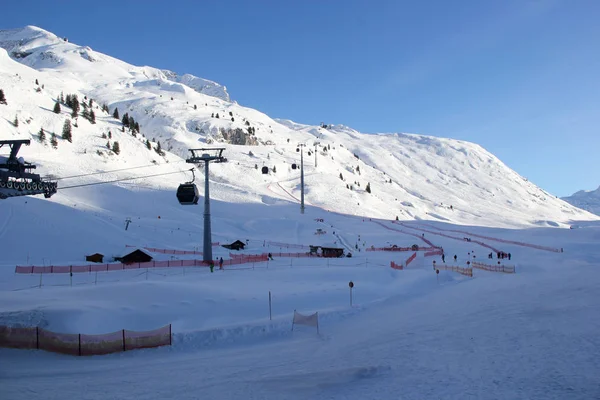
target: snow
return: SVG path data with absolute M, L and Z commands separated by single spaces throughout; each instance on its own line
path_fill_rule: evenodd
M 581 190 L 568 197 L 564 197 L 561 199 L 577 207 L 588 211 L 597 215 L 600 215 L 600 186 L 598 189 L 590 191 Z
M 63 333 L 99 334 L 121 329 L 148 330 L 172 323 L 174 346 L 83 358 L 33 351 L 0 349 L 0 386 L 6 399 L 205 398 L 232 399 L 371 399 L 474 398 L 587 399 L 600 397 L 599 291 L 600 218 L 557 199 L 517 174 L 480 146 L 463 141 L 409 134 L 367 135 L 338 124 L 325 128 L 277 120 L 215 94 L 207 95 L 158 69 L 134 66 L 61 39 L 37 27 L 0 32 L 0 60 L 0 83 L 9 104 L 0 106 L 2 138 L 32 138 L 31 146 L 23 146 L 18 155 L 37 165 L 36 173 L 59 177 L 59 192 L 51 198 L 17 197 L 0 202 L 0 325 L 41 327 Z M 257 146 L 225 145 L 228 162 L 210 165 L 213 242 L 249 241 L 242 254 L 275 253 L 274 261 L 226 267 L 224 271 L 195 267 L 66 274 L 14 274 L 15 265 L 82 265 L 85 255 L 100 252 L 109 261 L 138 247 L 202 251 L 202 206 L 179 206 L 174 194 L 178 184 L 190 180 L 187 149 L 220 143 L 218 129 L 246 128 L 245 119 L 256 129 Z M 424 258 L 422 251 L 406 270 L 391 270 L 389 262 L 403 263 L 413 252 L 366 252 L 369 247 L 424 245 L 423 238 L 444 248 L 447 264 L 465 267 L 469 257 L 488 263 L 489 245 L 511 253 L 517 274 L 497 274 L 474 269 L 473 279 L 447 271 L 434 274 L 432 261 L 441 262 L 440 256 Z M 53 114 L 54 101 L 61 92 L 93 97 L 96 104 L 108 103 L 111 114 L 96 110 L 96 125 L 79 117 L 72 144 L 60 139 L 57 150 L 35 140 L 40 127 L 59 136 L 70 109 Z M 306 251 L 272 245 L 268 242 L 308 245 L 342 245 L 353 257 L 336 259 L 279 257 L 277 253 Z M 290 168 L 300 160 L 297 144 L 304 144 L 306 195 L 306 214 L 299 214 L 299 171 Z M 145 137 L 121 131 L 121 124 L 110 116 L 115 107 L 139 121 Z M 319 313 L 319 335 L 309 326 L 290 327 L 294 310 L 304 314 Z M 146 138 L 168 150 L 163 157 L 145 147 Z M 151 252 L 156 260 L 198 258 L 192 255 L 177 256 Z M 213 256 L 230 259 L 230 250 L 215 245 Z M 132 177 L 140 179 L 93 186 L 69 187 Z M 120 155 L 106 149 L 107 140 L 120 142 Z M 8 55 L 15 51 L 32 53 L 18 62 Z M 564 249 L 564 253 L 531 248 L 529 244 Z M 259 171 L 264 164 L 278 171 L 264 175 Z M 204 172 L 194 174 L 202 193 Z M 313 155 L 315 140 L 320 141 L 315 168 Z M 349 280 L 355 283 L 350 306 Z M 272 321 L 269 317 L 269 291 L 272 298 Z M 36 92 L 35 78 L 45 87 Z M 373 193 L 363 191 L 368 181 Z M 17 114 L 20 126 L 11 125 Z M 113 139 L 101 138 L 110 131 Z

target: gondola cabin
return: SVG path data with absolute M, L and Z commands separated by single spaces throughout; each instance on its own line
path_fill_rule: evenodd
M 294 162 L 291 166 L 291 168 L 295 170 L 296 168 L 297 170 L 297 166 Z
M 264 166 L 262 168 L 262 174 L 268 174 L 269 171 L 268 167 Z
M 191 183 L 180 184 L 177 190 L 177 194 L 176 195 L 179 202 L 183 205 L 196 205 L 199 200 L 199 192 L 196 185 Z

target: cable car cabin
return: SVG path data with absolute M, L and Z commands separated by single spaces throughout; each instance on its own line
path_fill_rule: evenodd
M 294 162 L 291 166 L 291 168 L 295 170 L 296 168 L 297 170 L 297 166 Z
M 198 203 L 199 197 L 199 193 L 196 185 L 192 183 L 188 183 L 179 185 L 176 195 L 180 204 L 185 205 L 194 205 Z
M 262 174 L 268 174 L 269 171 L 268 167 L 264 166 L 262 168 Z

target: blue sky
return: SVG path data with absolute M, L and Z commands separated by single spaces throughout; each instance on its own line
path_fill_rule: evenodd
M 322 122 L 348 125 L 363 132 L 409 132 L 467 140 L 482 145 L 522 175 L 554 194 L 562 197 L 581 189 L 592 190 L 600 185 L 600 56 L 600 2 L 592 0 L 404 1 L 308 1 L 151 1 L 2 1 L 2 29 L 36 25 L 72 41 L 137 65 L 148 65 L 196 75 L 222 83 L 238 103 L 261 110 L 271 116 L 313 124 Z

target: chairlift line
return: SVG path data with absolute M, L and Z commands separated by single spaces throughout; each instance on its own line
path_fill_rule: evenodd
M 59 187 L 58 190 L 62 190 L 67 189 L 82 187 L 97 185 L 113 183 L 133 180 L 146 178 L 176 174 L 188 171 L 189 170 L 181 170 L 179 171 L 175 171 L 163 173 L 147 175 L 135 177 L 124 178 L 107 181 L 96 182 L 76 185 L 69 186 L 63 187 Z
M 178 163 L 185 162 L 185 160 L 182 160 L 173 162 L 169 163 L 151 164 L 141 166 L 131 167 L 113 170 L 106 171 L 102 171 L 93 173 L 84 174 L 72 176 L 62 177 L 55 178 L 55 180 L 59 180 L 83 177 L 101 174 L 105 174 L 109 173 L 118 172 L 129 170 L 144 168 L 156 166 L 161 166 L 169 164 L 174 164 Z

